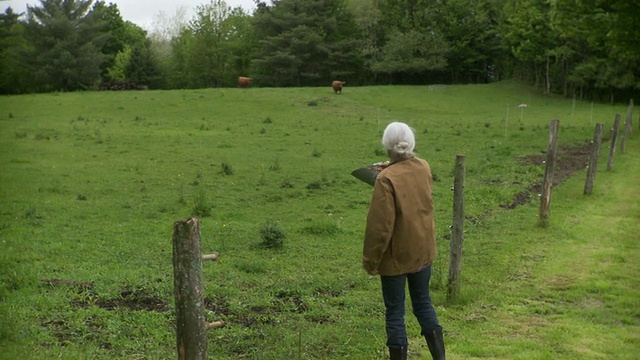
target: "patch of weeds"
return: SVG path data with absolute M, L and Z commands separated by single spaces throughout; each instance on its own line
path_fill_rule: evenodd
M 322 154 L 319 150 L 315 149 L 314 149 L 311 155 L 314 157 L 318 158 L 322 156 Z
M 267 130 L 265 130 L 267 129 L 263 127 L 262 129 L 261 127 L 260 134 L 265 134 Z
M 272 119 L 269 117 L 266 118 L 261 122 L 265 124 L 270 124 L 272 123 Z
M 337 224 L 331 222 L 325 221 L 321 221 L 323 222 L 318 222 L 307 226 L 302 228 L 301 232 L 306 234 L 320 236 L 332 236 L 341 233 L 342 231 Z
M 484 125 L 487 129 L 488 128 L 491 126 L 491 123 L 487 122 L 485 122 Z
M 15 138 L 18 139 L 26 138 L 27 137 L 27 133 L 25 132 L 16 132 L 15 134 Z
M 11 113 L 8 114 L 9 119 L 13 119 L 14 117 L 15 116 Z
M 257 184 L 260 186 L 264 186 L 268 185 L 268 181 L 267 181 L 265 172 L 262 172 L 262 173 L 259 180 Z
M 318 104 L 318 102 L 314 100 L 310 101 L 307 104 L 307 106 L 317 106 Z
M 59 194 L 63 194 L 67 193 L 66 188 L 64 182 L 63 182 L 58 179 L 53 179 L 51 182 L 51 186 L 48 188 L 39 188 L 38 191 L 41 192 L 47 191 L 53 193 Z
M 87 196 L 83 194 L 77 194 L 76 199 L 77 200 L 81 201 L 85 201 L 87 200 Z
M 281 165 L 280 164 L 279 159 L 280 158 L 276 157 L 273 164 L 269 166 L 269 170 L 273 171 L 277 171 L 281 169 Z
M 308 183 L 306 187 L 306 188 L 310 190 L 314 190 L 321 189 L 322 187 L 322 182 L 320 181 L 313 181 L 309 183 Z
M 178 203 L 184 206 L 185 205 L 187 204 L 186 198 L 185 196 L 184 185 L 181 183 L 178 188 Z
M 302 296 L 298 290 L 280 290 L 274 294 L 275 299 L 274 304 L 283 310 L 296 313 L 302 313 L 306 312 L 310 310 L 310 306 L 305 302 Z
M 221 165 L 221 173 L 225 175 L 233 175 L 234 171 L 232 166 L 229 164 L 225 162 L 224 161 Z
M 27 209 L 24 216 L 32 225 L 37 226 L 41 225 L 44 221 L 45 219 L 34 207 L 30 207 L 32 208 Z
M 50 140 L 50 136 L 41 134 L 37 134 L 34 136 L 34 140 Z
M 268 222 L 262 226 L 259 232 L 260 234 L 261 241 L 260 245 L 267 248 L 279 248 L 283 246 L 286 235 L 284 231 L 277 222 Z
M 100 144 L 104 142 L 104 141 L 101 134 L 101 130 L 97 128 L 96 128 L 94 132 L 94 138 L 96 143 Z
M 377 148 L 374 153 L 375 153 L 376 156 L 386 156 L 387 154 L 385 150 L 383 149 Z
M 194 200 L 194 204 L 192 210 L 192 215 L 198 217 L 208 217 L 212 215 L 212 206 L 209 201 L 204 190 L 200 189 L 197 194 Z
M 266 273 L 267 269 L 264 262 L 260 261 L 243 261 L 245 262 L 240 262 L 237 266 L 238 269 L 245 273 L 250 274 L 259 274 Z
M 280 187 L 283 188 L 294 188 L 294 184 L 290 179 L 286 179 L 281 183 Z
M 504 146 L 498 148 L 495 153 L 497 155 L 501 155 L 506 157 L 511 156 L 513 152 L 513 148 L 510 146 Z

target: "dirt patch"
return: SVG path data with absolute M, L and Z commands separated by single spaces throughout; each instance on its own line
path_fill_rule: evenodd
M 104 309 L 110 310 L 125 309 L 133 311 L 134 310 L 140 310 L 160 312 L 165 312 L 168 306 L 164 301 L 144 293 L 145 292 L 126 290 L 121 292 L 119 298 L 111 299 L 97 299 L 94 304 Z
M 143 311 L 166 312 L 168 308 L 168 304 L 163 300 L 153 296 L 143 291 L 129 290 L 122 291 L 117 298 L 107 299 L 101 298 L 92 291 L 88 289 L 80 293 L 80 297 L 76 300 L 72 301 L 72 305 L 85 308 L 91 306 L 97 306 L 103 309 L 110 310 L 119 310 L 123 309 L 131 311 Z
M 560 184 L 576 172 L 585 169 L 589 162 L 591 150 L 591 143 L 588 142 L 580 146 L 571 147 L 567 146 L 559 146 L 556 152 L 556 158 L 553 181 L 553 186 Z M 542 191 L 542 181 L 533 184 L 526 189 L 515 195 L 511 202 L 500 206 L 506 209 L 513 209 L 520 205 L 526 204 L 539 195 Z M 523 165 L 535 165 L 544 166 L 547 154 L 543 153 L 519 158 L 519 162 Z

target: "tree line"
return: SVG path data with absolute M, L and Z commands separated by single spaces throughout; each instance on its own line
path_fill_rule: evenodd
M 268 3 L 256 0 L 256 7 L 251 15 L 240 7 L 232 8 L 223 0 L 213 0 L 195 8 L 193 19 L 163 17 L 150 32 L 122 18 L 117 5 L 94 0 L 41 0 L 39 6 L 28 6 L 26 14 L 18 14 L 8 7 L 0 17 L 0 93 L 7 94 L 94 89 L 128 89 L 135 88 L 174 89 L 235 86 L 238 75 L 253 77 L 252 86 L 328 86 L 332 80 L 346 80 L 350 85 L 403 84 L 482 83 L 510 79 L 528 82 L 546 92 L 597 100 L 624 101 L 640 91 L 640 27 L 636 23 L 640 16 L 640 0 L 274 0 Z

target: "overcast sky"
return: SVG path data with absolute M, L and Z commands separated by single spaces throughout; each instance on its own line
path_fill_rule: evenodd
M 187 20 L 191 20 L 195 9 L 198 5 L 207 4 L 211 0 L 104 0 L 106 4 L 113 3 L 117 5 L 124 20 L 128 20 L 145 29 L 150 30 L 154 19 L 161 12 L 170 18 L 174 15 L 180 7 L 184 7 L 187 13 Z M 0 0 L 0 9 L 3 14 L 8 6 L 13 9 L 15 13 L 19 13 L 26 12 L 27 4 L 31 6 L 40 6 L 40 0 Z M 226 4 L 233 8 L 239 6 L 243 8 L 250 14 L 255 8 L 254 0 L 225 0 Z

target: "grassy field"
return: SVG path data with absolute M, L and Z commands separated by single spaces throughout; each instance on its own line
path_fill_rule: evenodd
M 611 127 L 615 113 L 625 114 L 627 108 L 544 96 L 514 83 L 466 86 L 393 86 L 345 88 L 343 95 L 333 95 L 330 88 L 248 89 L 74 93 L 0 97 L 0 359 L 176 359 L 171 238 L 174 222 L 195 215 L 201 217 L 203 252 L 220 252 L 219 262 L 204 264 L 207 319 L 225 319 L 227 326 L 209 332 L 210 359 L 384 359 L 386 355 L 382 302 L 377 278 L 368 276 L 360 266 L 363 231 L 371 187 L 350 176 L 352 169 L 385 159 L 379 140 L 386 123 L 400 119 L 416 129 L 418 153 L 432 164 L 440 256 L 434 269 L 433 294 L 446 339 L 449 359 L 635 359 L 640 349 L 640 307 L 638 235 L 640 231 L 640 168 L 638 134 L 628 140 L 625 154 L 617 154 L 613 171 L 605 171 L 608 142 L 604 144 L 593 196 L 583 197 L 584 169 L 554 188 L 549 227 L 537 227 L 537 194 L 531 193 L 531 201 L 507 211 L 514 198 L 543 178 L 543 164 L 523 159 L 539 158 L 547 145 L 550 119 L 560 119 L 559 148 L 580 147 L 592 138 L 596 121 Z M 467 155 L 465 194 L 467 215 L 461 294 L 456 301 L 447 304 L 445 297 L 454 159 L 457 153 Z M 416 322 L 408 312 L 411 359 L 429 359 Z M 265 249 L 259 232 L 268 225 L 279 227 L 286 235 L 282 249 Z

